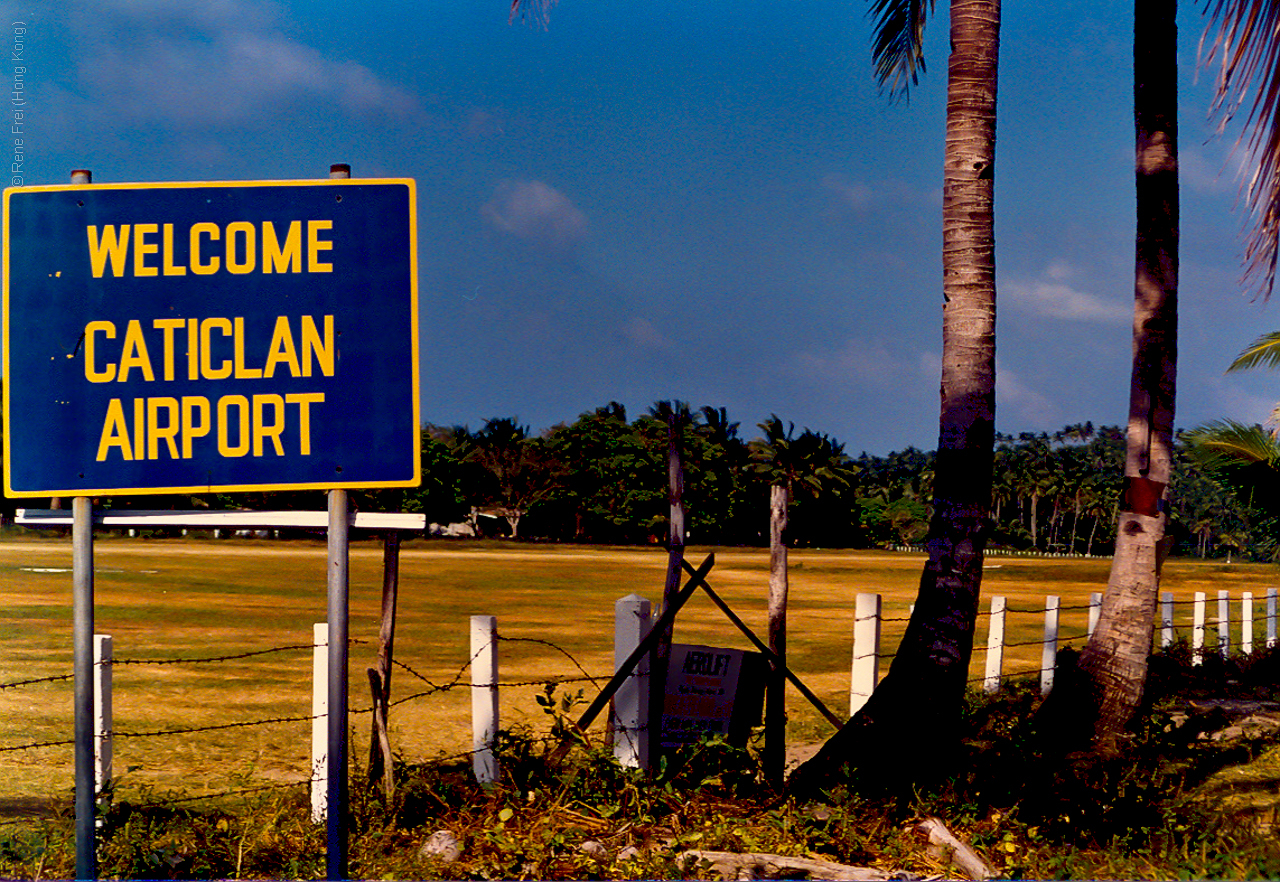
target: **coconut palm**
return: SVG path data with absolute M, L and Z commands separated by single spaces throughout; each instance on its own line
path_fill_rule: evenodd
M 788 596 L 787 529 L 789 509 L 796 492 L 815 493 L 834 487 L 847 486 L 852 468 L 842 446 L 826 435 L 807 430 L 795 437 L 793 423 L 784 427 L 780 418 L 774 415 L 759 425 L 765 436 L 750 443 L 751 470 L 767 478 L 770 485 L 770 564 L 768 614 L 768 646 L 785 665 L 786 655 L 786 612 Z M 785 679 L 779 667 L 770 678 L 766 698 L 766 739 L 763 758 L 765 772 L 774 783 L 781 783 L 785 758 Z
M 1245 189 L 1253 224 L 1245 245 L 1246 277 L 1263 296 L 1269 296 L 1274 286 L 1280 242 L 1280 4 L 1274 0 L 1211 0 L 1206 6 L 1210 16 L 1210 31 L 1216 29 L 1216 37 L 1209 44 L 1207 62 L 1218 66 L 1217 92 L 1214 108 L 1224 126 L 1233 119 L 1241 108 L 1246 107 L 1242 139 L 1249 155 L 1245 168 L 1252 171 Z
M 952 0 L 950 7 L 950 47 L 943 180 L 943 313 L 941 403 L 931 525 L 925 544 L 928 554 L 913 615 L 886 677 L 863 708 L 790 779 L 793 792 L 820 790 L 832 769 L 862 756 L 874 756 L 881 771 L 892 769 L 899 785 L 928 772 L 923 759 L 938 752 L 928 749 L 958 721 L 967 678 L 991 505 L 995 396 L 995 292 L 993 191 L 998 49 L 1001 7 L 999 0 Z M 900 95 L 924 72 L 923 33 L 933 0 L 872 0 L 875 34 L 873 53 L 880 85 Z
M 1176 364 L 1179 213 L 1177 133 L 1176 0 L 1136 0 L 1134 55 L 1137 217 L 1132 372 L 1123 495 L 1113 560 L 1097 626 L 1079 659 L 1087 690 L 1074 698 L 1092 725 L 1082 726 L 1096 752 L 1111 753 L 1141 701 L 1145 685 L 1168 517 L 1168 488 L 1172 477 Z

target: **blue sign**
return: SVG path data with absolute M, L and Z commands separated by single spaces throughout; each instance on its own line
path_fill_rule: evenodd
M 350 180 L 13 187 L 4 192 L 4 493 L 15 497 L 412 486 L 420 481 L 415 187 L 412 180 Z

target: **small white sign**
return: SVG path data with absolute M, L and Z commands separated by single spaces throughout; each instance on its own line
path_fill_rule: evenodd
M 671 649 L 661 727 L 661 743 L 666 748 L 695 742 L 707 735 L 728 735 L 731 741 L 744 741 L 752 724 L 758 723 L 763 691 L 761 666 L 754 664 L 759 655 L 738 650 L 696 645 L 673 644 Z

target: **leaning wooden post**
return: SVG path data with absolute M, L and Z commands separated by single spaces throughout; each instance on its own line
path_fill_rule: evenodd
M 849 715 L 854 716 L 869 699 L 878 682 L 879 659 L 881 635 L 882 598 L 880 594 L 859 592 L 856 596 L 855 607 L 854 638 Z
M 368 669 L 373 705 L 369 766 L 369 781 L 372 786 L 381 777 L 385 797 L 390 801 L 394 792 L 394 770 L 388 728 L 396 608 L 397 602 L 400 534 L 392 529 L 384 536 L 384 556 L 382 601 L 378 660 L 377 667 Z
M 681 434 L 683 430 L 679 412 L 680 404 L 672 400 L 666 410 L 668 490 L 669 512 L 668 561 L 661 608 L 666 611 L 680 592 L 686 540 L 686 510 L 683 498 L 684 486 L 683 452 Z M 674 624 L 672 620 L 659 627 L 651 661 L 649 707 L 653 719 L 661 720 Z M 653 739 L 650 744 L 651 761 L 655 761 L 661 752 L 661 739 Z
M 496 616 L 477 615 L 470 618 L 470 638 L 472 694 L 473 770 L 478 783 L 485 785 L 497 782 L 499 770 L 494 750 L 499 721 L 498 665 Z
M 767 779 L 776 786 L 781 785 L 785 771 L 786 741 L 786 719 L 785 680 L 788 594 L 788 551 L 786 543 L 789 506 L 791 499 L 790 487 L 783 483 L 772 485 L 770 489 L 770 568 L 768 602 L 768 647 L 778 661 L 771 671 L 766 686 L 765 717 L 765 736 L 762 758 L 763 771 Z
M 612 705 L 613 754 L 619 765 L 648 771 L 651 767 L 651 743 L 656 727 L 651 717 L 649 688 L 650 666 L 648 656 L 642 656 L 615 694 Z M 631 594 L 615 602 L 614 672 L 621 671 L 626 662 L 648 634 L 652 625 L 650 601 L 636 594 Z
M 1004 644 L 1005 636 L 1006 597 L 993 595 L 990 606 L 990 618 L 987 645 L 985 673 L 983 688 L 985 693 L 991 694 L 999 692 L 1001 683 Z
M 1046 597 L 1043 648 L 1040 675 L 1040 687 L 1042 695 L 1048 695 L 1053 687 L 1056 662 L 1058 634 L 1059 628 L 1059 615 L 1060 597 L 1051 595 Z

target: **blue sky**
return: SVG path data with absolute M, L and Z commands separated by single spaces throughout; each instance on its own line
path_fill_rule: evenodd
M 835 435 L 852 453 L 935 446 L 940 339 L 940 203 L 947 22 L 944 2 L 929 31 L 928 72 L 907 103 L 890 103 L 873 84 L 865 4 L 843 0 L 649 3 L 561 0 L 546 27 L 508 23 L 506 0 L 272 4 L 242 0 L 47 0 L 3 4 L 7 22 L 25 22 L 25 184 L 65 183 L 72 168 L 91 168 L 96 182 L 319 178 L 333 162 L 349 162 L 356 176 L 413 177 L 418 182 L 423 420 L 476 427 L 488 416 L 514 416 L 537 431 L 616 399 L 633 414 L 666 397 L 726 408 L 749 438 L 769 413 Z M 1053 430 L 1069 422 L 1123 423 L 1127 412 L 1133 260 L 1130 4 L 1010 4 L 1004 10 L 997 159 L 998 429 L 1007 432 Z M 1276 305 L 1252 301 L 1238 283 L 1242 226 L 1233 131 L 1217 137 L 1206 118 L 1213 78 L 1194 69 L 1202 22 L 1191 3 L 1182 13 L 1182 246 L 1179 426 L 1226 416 L 1261 422 L 1280 391 L 1275 375 L 1223 375 L 1236 351 L 1277 324 Z

